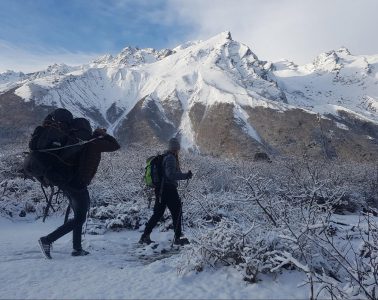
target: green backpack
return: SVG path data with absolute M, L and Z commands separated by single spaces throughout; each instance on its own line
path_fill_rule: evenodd
M 161 184 L 164 176 L 163 165 L 163 160 L 165 156 L 166 155 L 156 155 L 158 156 L 154 156 L 147 158 L 146 163 L 144 179 L 146 186 L 152 188 L 156 188 L 160 187 Z

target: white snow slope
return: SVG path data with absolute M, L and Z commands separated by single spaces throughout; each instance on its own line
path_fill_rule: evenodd
M 16 72 L 9 70 L 8 71 L 1 73 L 0 74 L 0 92 L 3 91 L 10 89 L 16 86 L 24 80 L 28 78 L 24 73 L 20 72 Z
M 289 103 L 296 106 L 305 108 L 323 114 L 327 113 L 334 114 L 339 110 L 358 113 L 365 118 L 371 120 L 378 121 L 378 55 L 366 56 L 353 56 L 345 47 L 338 50 L 321 54 L 310 64 L 299 66 L 287 61 L 280 62 L 275 64 L 274 78 L 278 83 L 279 87 L 286 91 L 286 95 Z
M 235 119 L 239 120 L 246 115 L 243 106 L 262 106 L 280 110 L 284 110 L 298 107 L 316 113 L 337 115 L 339 111 L 347 111 L 362 119 L 378 123 L 378 55 L 368 56 L 353 56 L 344 48 L 319 55 L 311 64 L 299 66 L 287 61 L 275 63 L 260 61 L 247 46 L 232 40 L 230 32 L 224 32 L 206 41 L 190 42 L 179 46 L 172 50 L 139 49 L 127 47 L 117 56 L 106 55 L 89 64 L 77 67 L 69 67 L 65 65 L 53 65 L 44 71 L 28 75 L 17 81 L 14 76 L 0 75 L 0 92 L 18 86 L 16 94 L 28 101 L 33 100 L 38 104 L 45 104 L 68 108 L 76 115 L 85 115 L 88 110 L 98 110 L 107 124 L 110 132 L 116 132 L 118 127 L 138 101 L 147 96 L 158 104 L 159 109 L 164 113 L 163 101 L 179 101 L 184 112 L 178 130 L 182 131 L 186 147 L 194 146 L 192 125 L 187 113 L 194 104 L 199 102 L 207 106 L 219 103 L 233 103 L 235 108 Z M 116 119 L 109 119 L 107 111 L 114 104 L 121 113 Z M 245 131 L 250 133 L 252 138 L 258 139 L 252 126 L 245 126 Z M 97 120 L 92 120 L 94 126 Z
M 269 299 L 305 299 L 308 295 L 308 287 L 297 287 L 304 278 L 298 272 L 288 271 L 283 276 L 264 278 L 261 282 L 252 285 L 242 281 L 240 274 L 230 268 L 225 268 L 221 270 L 206 270 L 198 274 L 192 273 L 183 276 L 178 273 L 178 268 L 183 261 L 179 254 L 150 263 L 138 258 L 137 243 L 140 233 L 136 231 L 111 232 L 104 235 L 86 235 L 83 245 L 92 253 L 84 257 L 71 257 L 71 233 L 56 242 L 52 253 L 53 259 L 48 261 L 42 257 L 37 242 L 39 237 L 61 225 L 62 219 L 48 219 L 46 225 L 39 221 L 35 222 L 12 222 L 0 217 L 0 299 L 7 299 L 191 299 Z M 166 243 L 171 232 L 159 233 L 154 231 L 153 238 L 162 244 Z M 143 254 L 148 255 L 151 249 L 147 250 Z

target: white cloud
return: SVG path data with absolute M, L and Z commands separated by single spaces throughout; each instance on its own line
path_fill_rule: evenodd
M 0 72 L 3 72 L 7 70 L 21 71 L 25 73 L 33 72 L 45 69 L 46 67 L 55 63 L 64 63 L 68 65 L 78 65 L 90 62 L 95 58 L 101 55 L 101 54 L 94 53 L 70 52 L 64 49 L 37 49 L 31 46 L 30 47 L 26 46 L 22 47 L 16 46 L 8 42 L 0 40 Z
M 284 58 L 300 63 L 310 62 L 319 53 L 344 46 L 348 47 L 354 54 L 367 54 L 378 53 L 378 41 L 375 37 L 378 26 L 378 0 L 252 0 L 193 0 L 187 1 L 169 0 L 170 13 L 175 15 L 176 19 L 193 26 L 193 31 L 188 38 L 193 39 L 205 39 L 220 32 L 227 30 L 231 31 L 233 38 L 248 45 L 262 59 L 275 61 Z

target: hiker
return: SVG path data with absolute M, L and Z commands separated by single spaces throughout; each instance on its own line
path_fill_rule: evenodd
M 58 186 L 68 198 L 70 206 L 73 210 L 74 214 L 74 218 L 69 220 L 64 224 L 49 234 L 40 238 L 39 242 L 42 252 L 46 258 L 51 259 L 51 247 L 52 243 L 71 231 L 73 232 L 73 247 L 72 256 L 80 256 L 89 255 L 88 251 L 82 249 L 81 240 L 82 229 L 90 204 L 90 199 L 87 187 L 95 175 L 101 159 L 101 152 L 110 152 L 118 150 L 120 146 L 114 137 L 107 134 L 105 129 L 96 129 L 93 134 L 89 121 L 83 118 L 78 118 L 64 124 L 71 128 L 67 137 L 67 143 L 70 147 L 61 150 L 60 156 L 74 165 L 72 178 L 68 182 Z M 87 142 L 76 147 L 75 141 Z M 54 114 L 51 118 L 57 118 Z
M 180 169 L 180 165 L 178 157 L 180 149 L 180 142 L 175 138 L 169 139 L 168 150 L 165 152 L 162 164 L 163 168 L 163 177 L 161 186 L 155 188 L 155 195 L 156 197 L 153 214 L 146 225 L 144 232 L 141 237 L 139 243 L 144 244 L 149 244 L 153 242 L 150 238 L 150 235 L 153 229 L 164 214 L 166 207 L 169 209 L 171 214 L 175 233 L 174 244 L 179 245 L 184 245 L 189 243 L 188 239 L 182 237 L 182 226 L 181 222 L 182 214 L 182 204 L 177 189 L 178 185 L 177 181 L 191 179 L 193 174 L 190 170 L 186 173 L 182 173 Z

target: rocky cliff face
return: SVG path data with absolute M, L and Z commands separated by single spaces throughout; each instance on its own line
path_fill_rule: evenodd
M 32 101 L 26 102 L 20 97 L 14 94 L 14 89 L 0 94 L 0 144 L 7 143 L 13 143 L 27 140 L 32 132 L 36 124 L 39 124 L 52 109 L 53 108 L 43 105 L 37 105 Z
M 23 136 L 42 119 L 44 114 L 55 107 L 64 107 L 72 111 L 75 115 L 89 118 L 94 126 L 106 127 L 110 132 L 118 137 L 123 145 L 134 143 L 150 144 L 165 143 L 171 136 L 180 135 L 184 148 L 219 156 L 252 158 L 256 152 L 265 152 L 271 155 L 301 155 L 305 153 L 315 156 L 360 160 L 378 160 L 378 56 L 354 56 L 345 48 L 319 55 L 311 64 L 299 66 L 287 61 L 273 63 L 262 61 L 246 46 L 231 39 L 230 33 L 225 32 L 206 41 L 190 42 L 170 50 L 126 48 L 116 56 L 106 55 L 87 65 L 72 67 L 64 65 L 54 65 L 43 71 L 28 75 L 0 74 L 0 101 L 1 109 L 0 126 L 3 137 L 12 132 L 18 132 L 14 137 Z

